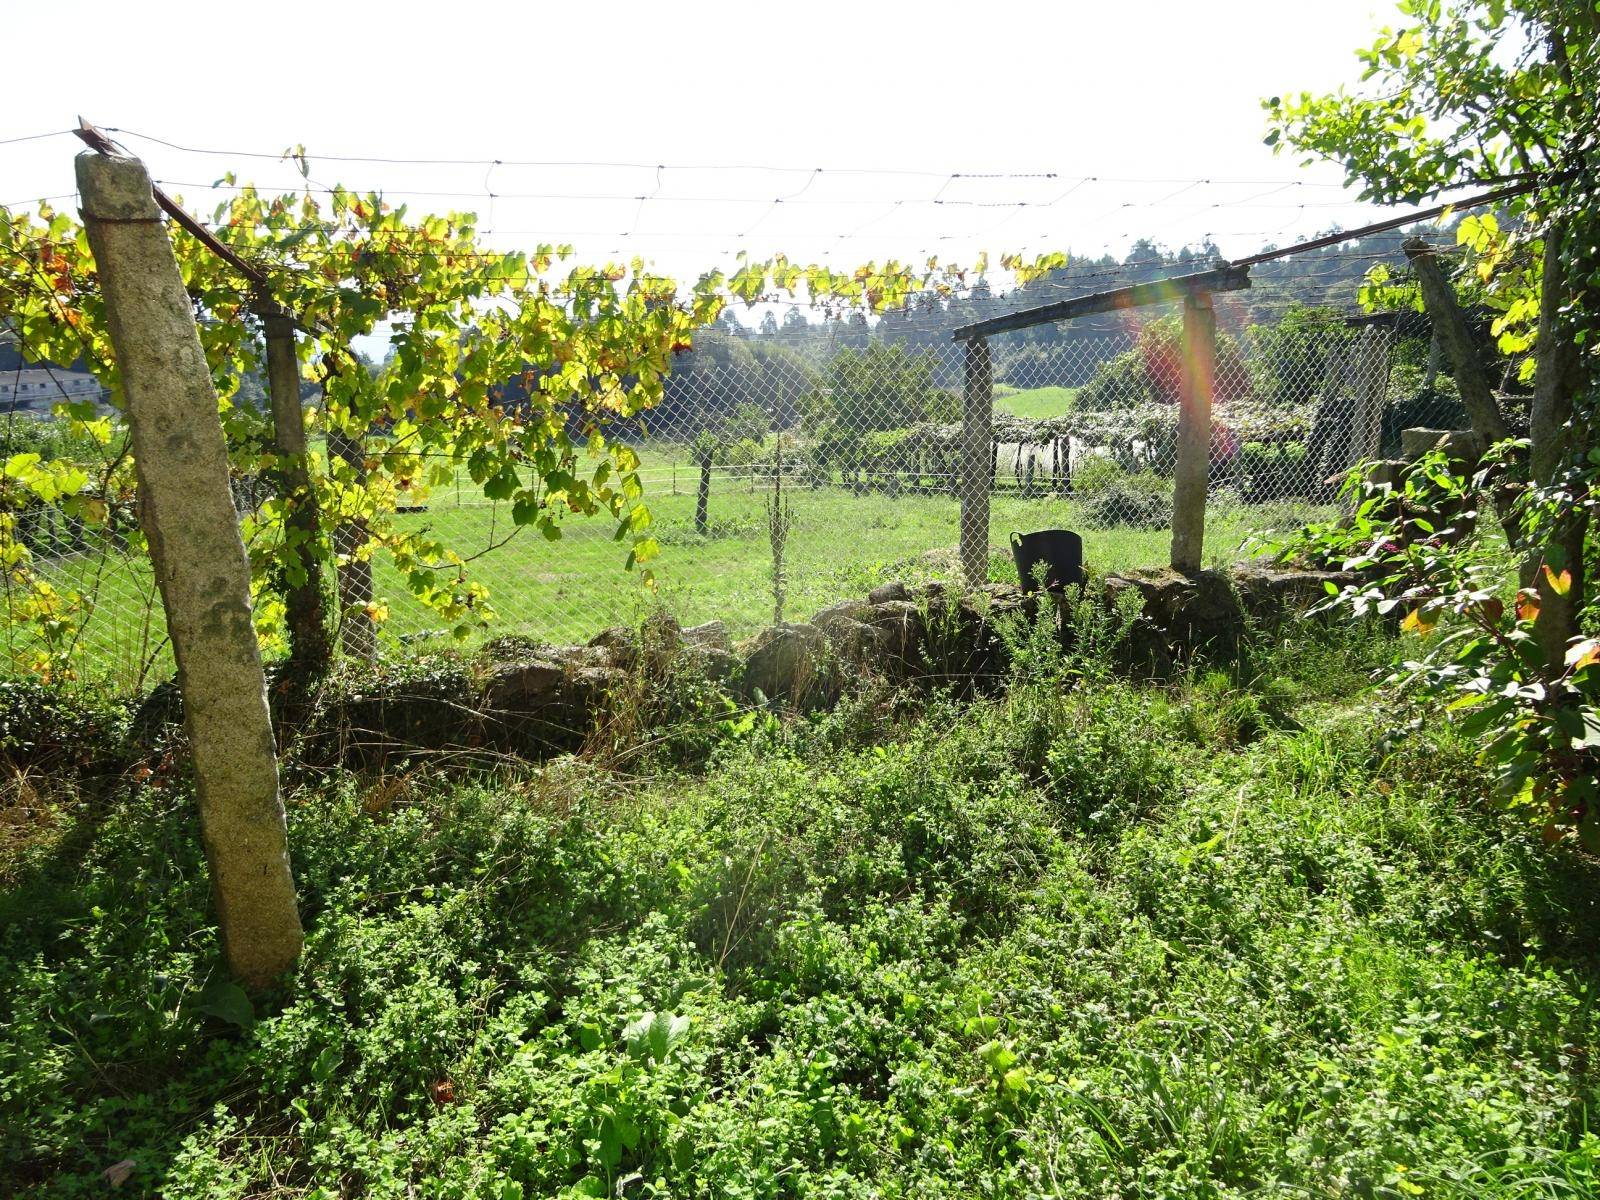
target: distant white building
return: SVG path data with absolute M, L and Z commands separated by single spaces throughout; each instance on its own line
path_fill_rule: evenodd
M 48 415 L 56 404 L 68 400 L 93 399 L 104 409 L 104 392 L 97 380 L 85 373 L 53 369 L 25 368 L 19 371 L 0 372 L 0 413 L 27 412 Z

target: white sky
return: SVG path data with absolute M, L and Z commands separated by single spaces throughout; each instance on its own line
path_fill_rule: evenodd
M 418 208 L 477 210 L 499 249 L 570 240 L 584 257 L 641 254 L 680 276 L 726 261 L 738 248 L 836 264 L 931 253 L 969 263 L 977 249 L 1122 253 L 1143 234 L 1177 247 L 1211 235 L 1232 256 L 1383 215 L 1351 203 L 1333 166 L 1306 169 L 1264 147 L 1263 96 L 1357 82 L 1355 51 L 1395 17 L 1389 3 L 1370 0 L 1122 0 L 1118 2 L 840 2 L 418 3 L 135 4 L 94 1 L 70 6 L 9 5 L 0 140 L 70 127 L 79 112 L 94 122 L 191 146 L 276 154 L 298 142 L 308 147 L 315 181 L 383 191 Z M 299 174 L 272 159 L 185 154 L 126 135 L 122 138 L 192 209 L 208 215 L 218 199 L 204 187 L 230 169 L 267 187 L 293 187 Z M 72 137 L 0 146 L 0 204 L 72 193 Z M 434 165 L 317 161 L 317 155 L 664 164 L 654 167 Z M 950 178 L 950 174 L 1053 173 L 1055 178 Z M 71 51 L 59 50 L 63 19 L 72 22 Z M 464 193 L 423 198 L 407 191 Z

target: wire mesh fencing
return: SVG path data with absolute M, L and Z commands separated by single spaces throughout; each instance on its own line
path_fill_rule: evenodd
M 1180 303 L 1150 306 L 1119 322 L 1117 332 L 1065 341 L 1005 334 L 994 341 L 993 496 L 1025 498 L 1027 520 L 1080 530 L 1090 563 L 1108 570 L 1165 563 L 1174 517 L 1174 478 L 1185 371 L 1210 372 L 1210 448 L 1205 513 L 1205 561 L 1215 563 L 1247 555 L 1259 534 L 1290 529 L 1332 513 L 1340 483 L 1354 464 L 1382 454 L 1382 421 L 1389 399 L 1392 332 L 1389 324 L 1321 312 L 1312 320 L 1299 311 L 1273 315 L 1222 295 L 1215 299 L 1215 339 L 1210 364 L 1186 364 Z M 991 500 L 995 516 L 1011 512 Z
M 504 537 L 509 514 L 468 487 L 434 492 L 414 519 L 457 546 L 496 546 L 472 565 L 491 592 L 496 629 L 559 641 L 583 640 L 606 625 L 636 621 L 651 604 L 664 604 L 686 625 L 719 620 L 738 638 L 776 620 L 804 620 L 824 606 L 892 580 L 960 583 L 963 458 L 982 461 L 988 513 L 980 544 L 988 577 L 1015 580 L 1007 540 L 1010 532 L 1062 526 L 1082 533 L 1090 566 L 1110 571 L 1165 564 L 1170 545 L 1181 364 L 1177 314 L 1171 305 L 1072 339 L 1018 336 L 992 339 L 977 431 L 964 420 L 969 368 L 965 347 L 947 338 L 919 342 L 826 329 L 776 345 L 753 334 L 726 333 L 684 360 L 639 440 L 645 490 L 659 547 L 653 593 L 620 568 L 624 552 L 598 523 L 570 522 L 559 542 Z M 1385 412 L 1399 398 L 1391 395 L 1391 324 L 1331 317 L 1285 326 L 1245 306 L 1219 303 L 1206 544 L 1207 562 L 1249 555 L 1254 535 L 1291 528 L 1335 512 L 1338 485 L 1352 465 L 1383 453 Z M 424 610 L 391 608 L 386 635 L 408 641 L 442 637 Z
M 476 640 L 509 635 L 569 645 L 665 605 L 685 626 L 720 620 L 735 639 L 778 620 L 797 620 L 891 580 L 962 582 L 962 480 L 979 488 L 988 513 L 965 540 L 988 579 L 1016 580 L 1006 539 L 1012 531 L 1067 527 L 1083 535 L 1089 567 L 1107 572 L 1166 564 L 1170 549 L 1180 393 L 1184 371 L 1178 306 L 1168 304 L 1083 323 L 993 337 L 979 363 L 944 330 L 910 337 L 859 322 L 789 327 L 778 337 L 718 326 L 678 361 L 662 402 L 632 429 L 656 543 L 652 588 L 623 566 L 628 547 L 602 519 L 571 519 L 555 542 L 515 525 L 509 504 L 488 499 L 462 468 L 412 496 L 391 518 L 400 529 L 424 531 L 453 548 L 488 591 L 489 618 L 470 634 Z M 1289 529 L 1336 512 L 1338 482 L 1355 462 L 1389 453 L 1406 425 L 1459 423 L 1446 380 L 1428 372 L 1426 337 L 1397 336 L 1395 322 L 1270 306 L 1218 296 L 1205 557 L 1211 564 L 1251 553 L 1252 535 Z M 61 634 L 87 673 L 132 690 L 171 671 L 157 590 L 129 508 L 101 526 L 73 523 L 45 510 L 10 516 L 62 608 Z M 381 552 L 373 559 L 373 599 L 382 615 L 379 642 L 394 649 L 453 644 L 453 629 L 417 600 Z M 4 634 L 13 665 L 38 652 L 41 623 L 13 597 Z M 255 509 L 271 491 L 247 476 L 236 496 L 248 542 Z M 270 597 L 263 594 L 262 624 L 272 622 Z

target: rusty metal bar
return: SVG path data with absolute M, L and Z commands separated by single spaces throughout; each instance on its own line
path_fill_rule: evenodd
M 252 283 L 262 289 L 269 289 L 267 277 L 258 269 L 246 262 L 181 207 L 158 186 L 152 184 L 152 194 L 158 206 L 186 231 L 242 274 Z M 78 129 L 73 131 L 84 143 L 101 154 L 116 155 L 120 153 L 114 142 L 95 126 L 80 116 Z

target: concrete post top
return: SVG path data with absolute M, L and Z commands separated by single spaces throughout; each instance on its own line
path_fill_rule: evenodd
M 76 180 L 83 200 L 83 213 L 86 218 L 116 222 L 157 221 L 162 219 L 152 191 L 149 175 L 143 163 L 137 158 L 102 154 L 92 150 L 85 150 L 75 157 Z

